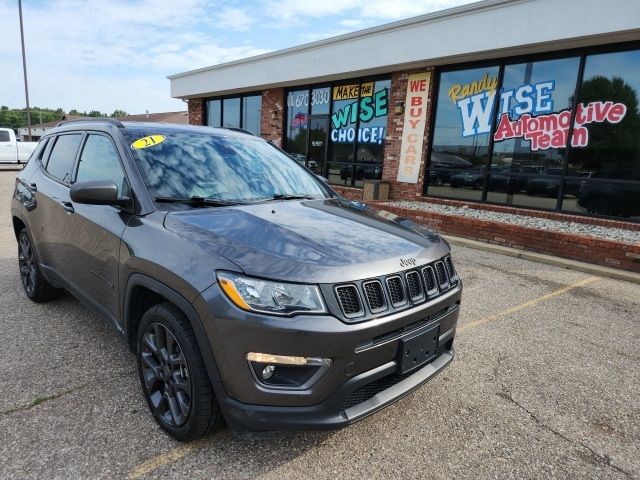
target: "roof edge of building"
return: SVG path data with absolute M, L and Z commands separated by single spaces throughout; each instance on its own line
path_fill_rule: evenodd
M 426 23 L 468 14 L 499 7 L 505 4 L 527 3 L 532 0 L 481 0 L 472 3 L 450 8 L 384 24 L 308 43 L 245 58 L 170 75 L 165 78 L 170 80 L 204 72 L 222 69 L 259 60 L 273 58 L 323 47 L 342 42 L 397 29 L 401 29 L 419 23 Z

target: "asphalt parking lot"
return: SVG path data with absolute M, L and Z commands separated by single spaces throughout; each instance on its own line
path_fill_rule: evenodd
M 0 336 L 1 340 L 0 397 L 0 478 L 153 478 L 171 475 L 187 478 L 337 479 L 342 478 L 640 478 L 640 285 L 623 282 L 457 246 L 453 254 L 465 288 L 456 346 L 457 358 L 449 369 L 427 385 L 392 406 L 348 428 L 333 432 L 235 434 L 223 429 L 200 442 L 179 445 L 161 432 L 150 415 L 139 387 L 134 358 L 110 327 L 69 295 L 49 304 L 32 304 L 22 292 L 17 265 L 17 248 L 10 222 L 8 205 L 15 172 L 1 171 L 0 176 Z

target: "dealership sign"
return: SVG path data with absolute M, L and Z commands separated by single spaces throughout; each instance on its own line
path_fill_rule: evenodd
M 357 137 L 358 143 L 367 143 L 382 144 L 385 137 L 386 126 L 366 126 L 366 123 L 377 117 L 386 116 L 388 112 L 388 92 L 386 88 L 373 93 L 373 83 L 365 83 L 361 85 L 345 85 L 334 87 L 333 100 L 354 100 L 333 113 L 331 117 L 331 140 L 335 143 L 353 143 Z M 359 119 L 361 126 L 357 129 L 348 125 L 355 125 Z
M 426 121 L 426 110 L 429 88 L 430 72 L 409 74 L 405 101 L 404 124 L 397 181 L 417 184 L 422 156 L 423 144 Z
M 572 112 L 569 108 L 555 113 L 553 95 L 556 83 L 552 80 L 529 84 L 524 84 L 514 89 L 500 91 L 498 101 L 496 99 L 497 78 L 486 75 L 480 79 L 464 85 L 456 84 L 449 89 L 448 94 L 457 107 L 461 117 L 462 128 L 461 135 L 466 137 L 490 133 L 492 128 L 492 112 L 496 102 L 499 106 L 498 123 L 493 140 L 497 142 L 512 138 L 521 138 L 531 142 L 532 151 L 566 147 Z M 594 101 L 587 104 L 579 103 L 576 108 L 574 125 L 571 140 L 572 147 L 583 147 L 588 145 L 589 133 L 585 125 L 592 123 L 618 123 L 626 116 L 627 108 L 625 104 L 609 101 Z

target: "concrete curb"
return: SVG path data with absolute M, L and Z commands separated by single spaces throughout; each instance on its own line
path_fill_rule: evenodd
M 451 244 L 504 255 L 515 257 L 531 261 L 583 272 L 599 276 L 622 280 L 638 284 L 640 284 L 640 274 L 632 272 L 591 264 L 549 255 L 512 248 L 444 234 L 440 235 Z

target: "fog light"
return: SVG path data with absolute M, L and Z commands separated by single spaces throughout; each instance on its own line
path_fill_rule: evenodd
M 330 366 L 332 363 L 332 359 L 328 358 L 277 355 L 253 352 L 249 352 L 246 356 L 247 360 L 254 362 L 270 364 L 290 365 L 301 366 Z
M 262 377 L 264 380 L 268 380 L 272 377 L 275 370 L 275 366 L 271 365 L 267 365 L 263 370 L 262 373 Z

